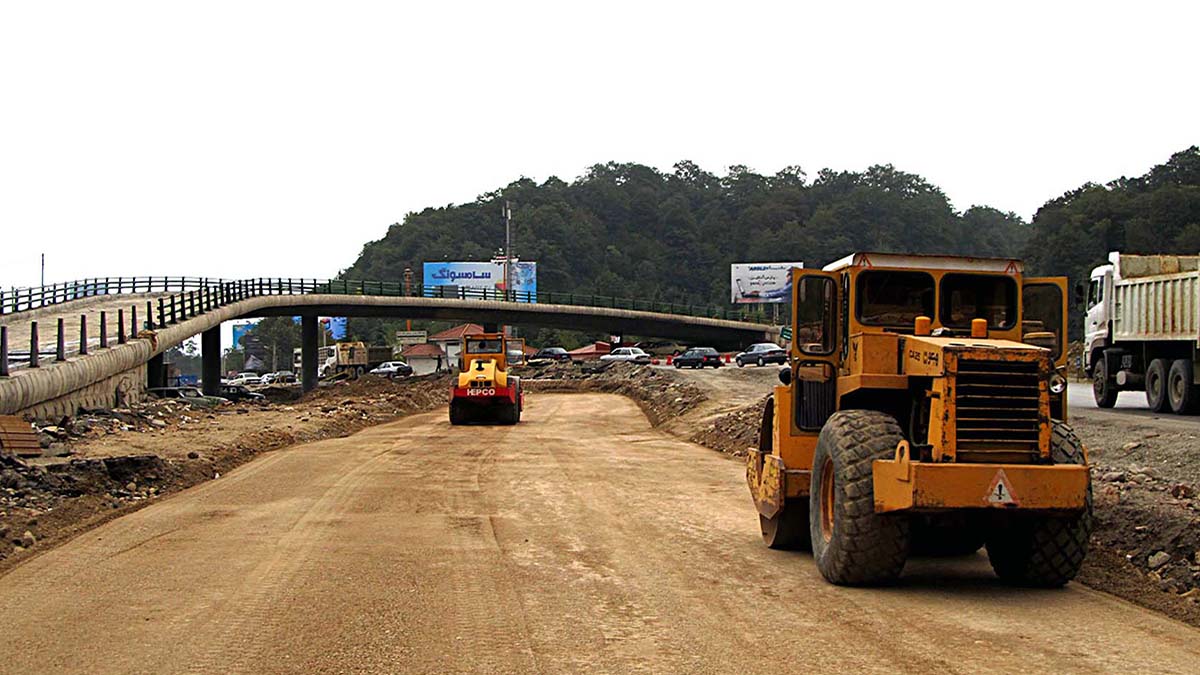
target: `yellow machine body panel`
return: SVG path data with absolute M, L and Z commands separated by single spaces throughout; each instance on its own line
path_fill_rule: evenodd
M 1055 466 L 1050 463 L 1052 420 L 1065 420 L 1065 379 L 1056 393 L 1049 387 L 1065 365 L 1066 278 L 1025 278 L 1020 260 L 856 253 L 823 269 L 793 269 L 791 382 L 774 388 L 770 442 L 748 452 L 747 477 L 760 513 L 768 518 L 781 507 L 780 499 L 808 495 L 814 451 L 824 421 L 839 409 L 872 408 L 886 410 L 913 434 L 903 456 L 874 463 L 876 511 L 988 508 L 1054 510 L 1083 508 L 1087 482 L 1087 466 Z M 1013 488 L 1016 500 L 986 500 L 998 471 L 1002 473 L 1001 490 Z

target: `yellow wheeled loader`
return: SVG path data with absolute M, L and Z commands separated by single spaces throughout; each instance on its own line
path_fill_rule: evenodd
M 965 555 L 985 547 L 995 573 L 1006 582 L 1032 586 L 1061 586 L 1076 575 L 1086 554 L 1092 523 L 1091 486 L 1085 449 L 1066 421 L 1066 279 L 1026 277 L 1020 260 L 855 253 L 822 269 L 794 269 L 790 360 L 765 408 L 758 447 L 749 452 L 747 474 L 765 543 L 772 548 L 811 549 L 820 572 L 833 584 L 878 585 L 898 578 L 909 555 Z

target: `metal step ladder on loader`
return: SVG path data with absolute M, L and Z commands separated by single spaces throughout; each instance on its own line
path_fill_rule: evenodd
M 967 555 L 985 547 L 996 575 L 1013 584 L 1048 587 L 1064 585 L 1076 575 L 1086 554 L 1092 525 L 1092 494 L 1085 449 L 1066 421 L 1066 279 L 1025 277 L 1019 260 L 855 253 L 820 270 L 793 269 L 793 341 L 789 349 L 790 368 L 784 368 L 763 415 L 758 446 L 749 452 L 746 477 L 759 514 L 761 535 L 770 548 L 811 550 L 821 574 L 834 584 L 871 585 L 896 580 L 910 555 Z
M 523 409 L 524 397 L 519 377 L 509 374 L 510 367 L 524 363 L 524 339 L 510 338 L 501 333 L 464 334 L 460 343 L 459 374 L 450 395 L 449 418 L 451 424 L 486 423 L 511 425 L 519 423 Z

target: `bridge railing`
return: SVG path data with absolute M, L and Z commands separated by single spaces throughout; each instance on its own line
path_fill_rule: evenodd
M 514 291 L 447 286 L 406 285 L 403 281 L 299 278 L 256 278 L 235 280 L 203 277 L 169 276 L 143 277 L 96 277 L 36 287 L 0 290 L 0 315 L 9 315 L 87 298 L 124 294 L 164 294 L 160 300 L 163 310 L 146 319 L 162 318 L 172 312 L 178 317 L 184 304 L 202 302 L 196 298 L 205 297 L 204 306 L 223 306 L 222 299 L 238 300 L 261 295 L 298 295 L 314 293 L 500 301 L 612 308 L 742 321 L 762 321 L 766 318 L 758 311 L 717 306 L 622 297 L 598 294 L 550 291 Z

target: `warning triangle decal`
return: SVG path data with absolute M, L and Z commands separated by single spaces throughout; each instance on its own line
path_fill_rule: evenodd
M 990 485 L 986 498 L 987 504 L 1000 506 L 1009 505 L 1014 505 L 1018 503 L 1016 496 L 1008 479 L 1003 470 L 998 470 Z

